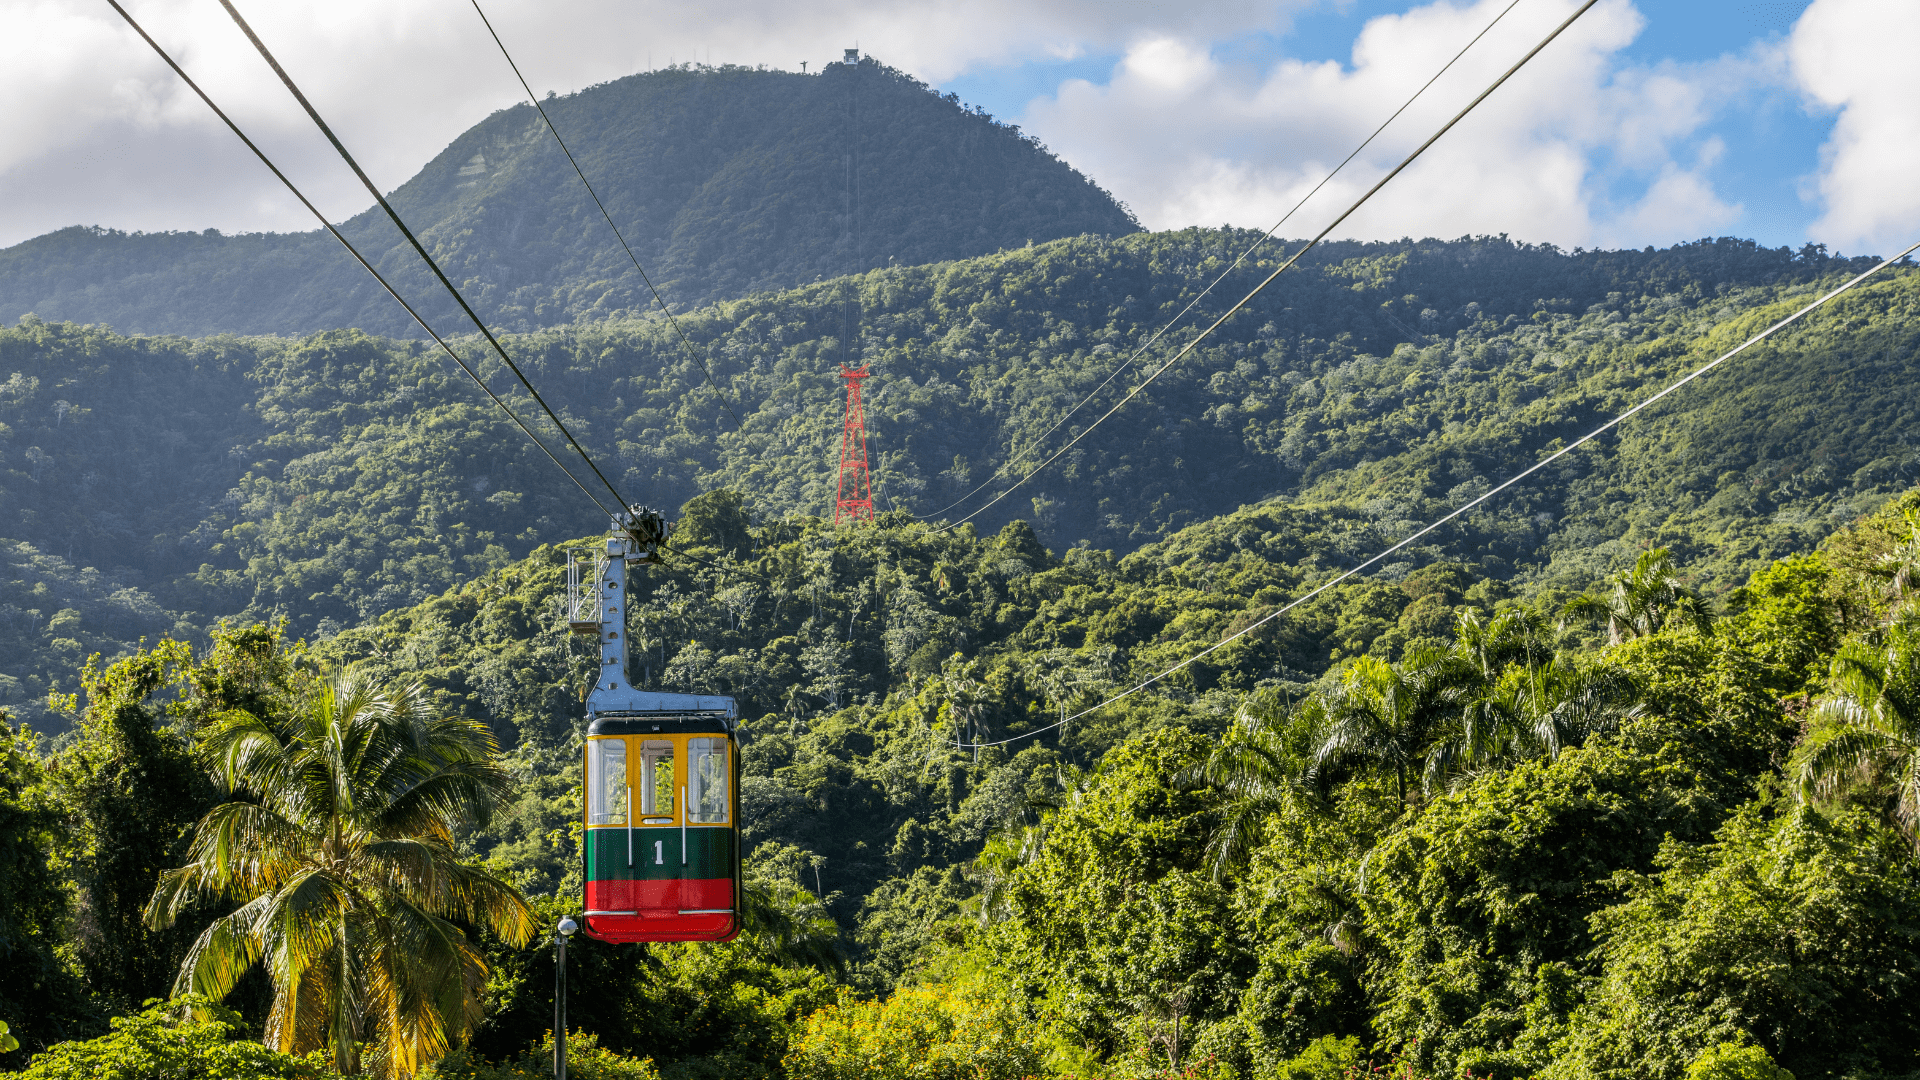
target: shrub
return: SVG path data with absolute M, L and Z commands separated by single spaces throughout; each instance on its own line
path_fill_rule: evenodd
M 454 1054 L 419 1074 L 416 1080 L 545 1080 L 553 1076 L 553 1036 L 549 1031 L 541 1048 L 497 1064 L 462 1051 Z M 576 1032 L 568 1036 L 568 1076 L 580 1080 L 660 1080 L 660 1072 L 652 1058 L 628 1057 L 599 1046 L 598 1037 L 592 1033 Z
M 1344 1080 L 1355 1071 L 1361 1069 L 1367 1060 L 1359 1039 L 1353 1036 L 1341 1037 L 1330 1035 L 1314 1040 L 1298 1055 L 1282 1064 L 1277 1073 L 1278 1080 Z
M 1686 1080 L 1795 1080 L 1792 1073 L 1776 1064 L 1764 1049 L 1757 1046 L 1732 1043 L 1720 1043 L 1702 1052 L 1689 1066 L 1686 1072 Z
M 18 1080 L 297 1080 L 338 1080 L 338 1076 L 318 1058 L 300 1058 L 274 1051 L 253 1040 L 233 1039 L 238 1017 L 224 1008 L 199 1003 L 214 1014 L 211 1020 L 180 1019 L 184 1001 L 154 1003 L 142 1013 L 112 1019 L 110 1033 L 98 1038 L 57 1044 L 33 1058 Z
M 1012 1002 L 979 990 L 939 985 L 903 988 L 885 1001 L 857 1001 L 847 997 L 808 1016 L 784 1062 L 789 1080 L 1021 1080 L 1043 1072 L 1045 1055 L 1036 1026 Z

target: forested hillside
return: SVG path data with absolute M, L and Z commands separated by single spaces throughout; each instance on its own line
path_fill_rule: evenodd
M 203 630 L 221 617 L 290 618 L 296 634 L 324 635 L 418 601 L 552 542 L 596 529 L 593 509 L 442 359 L 417 345 L 340 331 L 303 338 L 138 338 L 30 319 L 0 336 L 0 533 L 11 545 L 0 596 L 0 701 L 37 718 L 47 690 L 71 685 L 73 662 L 98 648 L 114 656 L 142 635 Z M 1476 492 L 1799 302 L 1853 264 L 1722 240 L 1655 252 L 1565 253 L 1494 240 L 1327 246 L 1044 475 L 978 520 L 987 533 L 1023 517 L 1055 551 L 1083 542 L 1120 553 L 1263 498 L 1336 509 L 1365 521 L 1329 558 L 1353 560 Z M 863 310 L 861 354 L 875 366 L 866 404 L 882 508 L 933 514 L 1030 446 L 1200 289 L 1248 235 L 1201 230 L 1107 240 L 1076 238 L 962 262 L 884 270 L 706 308 L 683 320 L 745 423 L 740 429 L 661 320 L 623 320 L 512 337 L 510 346 L 631 498 L 670 508 L 706 489 L 739 489 L 768 517 L 828 513 L 839 425 L 843 314 L 850 299 Z M 1433 547 L 1501 580 L 1580 588 L 1650 544 L 1668 544 L 1717 591 L 1772 557 L 1800 549 L 1913 480 L 1915 279 L 1900 269 L 1441 536 Z M 1200 304 L 1204 313 L 1271 263 L 1261 259 Z M 1138 375 L 1136 368 L 1095 401 L 1101 411 Z M 1179 334 L 1147 354 L 1169 357 Z
M 568 997 L 583 1076 L 634 1077 L 1341 1080 L 1378 1070 L 1411 1080 L 1542 1077 L 1893 1079 L 1920 1069 L 1919 878 L 1912 853 L 1912 686 L 1920 671 L 1913 573 L 1920 564 L 1920 492 L 1834 532 L 1812 553 L 1769 563 L 1715 605 L 1684 585 L 1691 569 L 1658 549 L 1585 595 L 1512 598 L 1509 585 L 1442 558 L 1390 580 L 1355 580 L 1151 689 L 1063 728 L 1049 726 L 1241 627 L 1334 570 L 1371 526 L 1357 513 L 1276 506 L 1237 512 L 1126 556 L 1044 549 L 1027 526 L 936 532 L 897 513 L 855 528 L 753 516 L 739 494 L 715 491 L 683 508 L 680 558 L 633 583 L 634 679 L 661 688 L 728 691 L 742 700 L 750 932 L 731 945 L 573 946 Z M 266 627 L 227 633 L 193 655 L 170 643 L 91 678 L 75 741 L 51 758 L 16 739 L 3 762 L 13 873 L 0 927 L 23 945 L 0 981 L 0 1006 L 30 1049 L 99 1032 L 103 1017 L 165 990 L 199 920 L 162 934 L 141 923 L 140 902 L 213 794 L 190 779 L 222 724 L 296 706 L 301 672 L 354 664 L 384 685 L 424 684 L 435 712 L 485 720 L 502 742 L 511 797 L 461 848 L 521 887 L 548 924 L 577 903 L 580 691 L 594 658 L 565 627 L 562 546 L 552 546 L 303 652 Z M 52 1080 L 135 1060 L 224 1061 L 222 1076 L 335 1075 L 239 1044 L 264 1015 L 258 984 L 242 984 L 226 1028 L 173 1024 L 162 1010 L 47 1055 L 27 1075 Z M 470 1045 L 429 1076 L 525 1080 L 542 1074 L 552 950 L 488 939 L 484 1017 Z
M 1108 194 L 1026 136 L 868 58 L 809 75 L 729 67 L 682 67 L 623 78 L 543 103 L 653 280 L 679 308 L 884 266 L 932 263 L 1081 234 L 1121 235 L 1139 227 Z M 0 323 L 30 312 L 48 320 L 103 324 L 132 334 L 305 333 L 347 327 L 408 336 L 418 333 L 410 319 L 327 234 L 133 234 L 76 226 L 0 250 Z M 645 311 L 652 298 L 531 105 L 522 104 L 478 122 L 390 195 L 395 206 L 491 325 L 522 330 Z M 468 329 L 429 275 L 384 215 L 374 207 L 343 224 L 343 230 L 444 330 Z

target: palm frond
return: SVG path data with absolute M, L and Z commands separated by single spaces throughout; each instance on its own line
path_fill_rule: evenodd
M 1256 736 L 1250 737 L 1231 734 L 1204 760 L 1177 779 L 1185 786 L 1203 784 L 1211 786 L 1232 797 L 1257 797 L 1283 788 L 1291 781 L 1290 764 L 1283 751 L 1273 745 L 1271 740 Z
M 1873 767 L 1900 755 L 1900 745 L 1868 727 L 1836 728 L 1811 740 L 1801 748 L 1799 765 L 1795 779 L 1802 797 L 1830 798 L 1853 780 L 1863 779 Z
M 270 897 L 262 896 L 246 904 L 231 914 L 213 921 L 197 938 L 184 959 L 172 992 L 174 996 L 192 995 L 211 1001 L 223 999 L 247 970 L 260 960 L 260 924 L 269 909 Z
M 484 984 L 488 967 L 456 925 L 401 901 L 386 911 L 381 933 L 373 945 L 367 968 L 369 1000 L 376 1004 L 372 1035 L 375 1070 L 390 1075 L 409 1076 L 445 1056 L 478 1022 L 482 1013 L 478 991 Z
M 1220 880 L 1234 867 L 1243 864 L 1254 849 L 1267 819 L 1280 808 L 1280 800 L 1275 797 L 1241 799 L 1229 804 L 1211 835 L 1206 848 L 1207 860 L 1214 880 Z
M 394 900 L 438 917 L 458 920 L 482 927 L 517 947 L 532 939 L 538 928 L 532 909 L 514 886 L 482 870 L 462 862 L 452 848 L 415 838 L 369 842 L 361 851 L 361 857 L 370 867 L 367 878 L 378 879 Z
M 345 918 L 354 898 L 330 872 L 310 867 L 268 896 L 268 906 L 259 924 L 265 958 L 276 985 L 290 986 L 298 983 L 314 963 L 338 946 Z
M 247 787 L 263 763 L 281 755 L 285 746 L 285 732 L 280 726 L 267 719 L 242 711 L 234 710 L 219 714 L 199 735 L 198 746 L 200 755 L 210 762 L 216 779 L 229 791 L 239 791 Z
M 326 988 L 326 1039 L 335 1062 L 352 1062 L 358 1066 L 359 1048 L 366 1028 L 367 980 L 364 959 L 353 946 L 360 935 L 345 933 L 335 939 L 326 961 L 333 966 L 335 976 Z
M 276 993 L 266 1019 L 263 1043 L 284 1053 L 303 1054 L 328 1047 L 329 1019 L 332 1001 L 330 973 L 322 966 L 302 972 L 300 978 L 291 983 L 276 983 Z M 336 1068 L 344 1071 L 357 1065 L 350 1056 L 347 1062 L 335 1061 Z
M 164 871 L 158 877 L 154 893 L 143 910 L 143 921 L 150 929 L 161 930 L 172 927 L 179 915 L 197 905 L 209 892 L 202 887 L 197 866 L 191 866 Z
M 405 786 L 388 794 L 386 803 L 368 816 L 371 826 L 384 836 L 424 833 L 451 835 L 457 822 L 483 827 L 509 790 L 512 779 L 491 761 L 448 761 L 414 771 L 415 775 L 407 777 Z
M 360 876 L 378 883 L 381 888 L 410 903 L 424 906 L 429 910 L 445 913 L 451 903 L 447 868 L 458 863 L 458 858 L 451 846 L 438 840 L 419 837 L 371 840 L 359 847 L 356 856 Z
M 188 854 L 209 889 L 228 895 L 248 895 L 276 889 L 310 859 L 316 837 L 268 807 L 250 803 L 226 803 L 208 812 L 197 826 Z
M 1583 593 L 1572 598 L 1565 603 L 1561 610 L 1563 616 L 1575 620 L 1591 622 L 1603 622 L 1614 615 L 1614 608 L 1605 600 L 1590 594 Z

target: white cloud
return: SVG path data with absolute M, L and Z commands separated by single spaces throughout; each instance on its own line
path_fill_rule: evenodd
M 307 229 L 312 223 L 106 5 L 59 0 L 0 0 L 0 158 L 0 245 L 76 222 L 130 228 Z M 622 0 L 492 0 L 486 8 L 538 92 L 564 92 L 674 61 L 765 65 L 797 71 L 803 59 L 817 67 L 857 42 L 869 54 L 935 83 L 976 67 L 1112 50 L 1141 32 L 1214 39 L 1276 26 L 1310 0 L 1234 0 L 1205 4 L 1142 0 L 834 0 L 804 5 L 762 0 L 728 0 L 699 4 Z M 467 0 L 329 0 L 325 3 L 239 2 L 240 8 L 383 187 L 396 187 L 463 130 L 521 94 Z M 214 0 L 136 0 L 128 8 L 332 215 L 352 214 L 369 202 Z
M 1816 0 L 1793 28 L 1788 47 L 1793 74 L 1814 102 L 1839 113 L 1832 135 L 1822 149 L 1822 164 L 1815 181 L 1825 212 L 1807 231 L 1811 237 L 1843 251 L 1891 254 L 1920 238 L 1920 111 L 1916 107 L 1911 64 L 1916 48 L 1920 48 L 1920 5 L 1879 0 Z
M 1104 86 L 1072 81 L 1031 106 L 1023 126 L 1135 207 L 1149 225 L 1270 224 L 1507 1 L 1429 3 L 1366 22 L 1346 62 L 1225 62 L 1215 46 L 1256 37 L 1286 44 L 1290 18 L 1310 8 L 1343 10 L 1340 0 L 822 0 L 808 5 L 742 0 L 691 5 L 652 0 L 483 0 L 537 90 L 565 92 L 674 60 L 816 68 L 850 44 L 932 82 L 1007 65 L 1119 53 L 1122 59 Z M 1664 244 L 1745 223 L 1708 179 L 1714 118 L 1768 78 L 1787 81 L 1785 50 L 1770 73 L 1761 54 L 1701 64 L 1634 65 L 1621 57 L 1643 20 L 1629 0 L 1606 0 L 1344 227 L 1347 235 L 1390 237 L 1487 231 L 1567 244 Z M 72 223 L 136 229 L 308 229 L 303 212 L 103 4 L 55 0 L 0 0 L 0 246 Z M 463 130 L 520 94 L 466 0 L 329 0 L 324 4 L 237 0 L 382 186 L 396 187 Z M 1913 216 L 1920 190 L 1900 184 L 1920 146 L 1896 76 L 1920 6 L 1862 0 L 1818 0 L 1791 38 L 1793 77 L 1840 119 L 1818 185 L 1829 209 L 1816 239 L 1879 246 Z M 369 201 L 227 19 L 216 0 L 135 0 L 130 8 L 335 217 L 362 210 Z M 1284 231 L 1311 233 L 1571 10 L 1572 0 L 1528 0 Z
M 1663 164 L 1643 197 L 1612 220 L 1609 231 L 1622 243 L 1630 245 L 1637 239 L 1647 237 L 1690 238 L 1714 232 L 1732 222 L 1741 208 L 1727 206 L 1705 179 L 1700 169 L 1685 169 L 1673 161 Z M 1718 153 L 1720 144 L 1710 139 L 1701 156 L 1703 165 Z
M 1717 197 L 1704 173 L 1715 145 L 1700 133 L 1716 103 L 1753 74 L 1740 62 L 1644 69 L 1617 60 L 1643 24 L 1628 0 L 1608 0 L 1592 10 L 1338 230 L 1336 235 L 1379 238 L 1500 232 L 1570 245 L 1663 243 L 1696 237 L 1733 223 L 1740 211 Z M 1261 72 L 1218 61 L 1197 40 L 1162 34 L 1134 42 L 1108 85 L 1075 81 L 1030 107 L 1025 126 L 1125 199 L 1151 228 L 1224 222 L 1268 227 L 1503 7 L 1505 0 L 1468 4 L 1436 3 L 1369 21 L 1355 42 L 1350 65 L 1282 60 Z M 1294 236 L 1314 233 L 1572 11 L 1572 0 L 1522 4 L 1281 231 Z M 1620 205 L 1609 195 L 1616 184 L 1643 192 Z

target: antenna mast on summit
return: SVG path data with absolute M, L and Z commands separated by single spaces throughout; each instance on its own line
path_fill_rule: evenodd
M 867 367 L 849 369 L 843 366 L 839 372 L 847 386 L 846 407 L 838 473 L 838 484 L 834 522 L 872 520 L 874 516 L 870 473 L 866 445 L 861 381 L 869 375 Z

